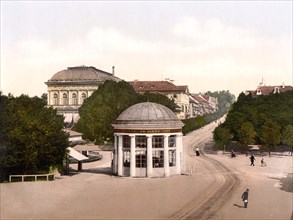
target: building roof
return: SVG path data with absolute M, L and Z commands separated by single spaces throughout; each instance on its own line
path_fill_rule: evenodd
M 199 103 L 208 103 L 208 102 L 203 95 L 199 94 L 191 94 L 192 97 Z
M 52 78 L 45 84 L 50 84 L 58 82 L 104 82 L 107 80 L 119 81 L 122 80 L 112 74 L 95 68 L 96 67 L 89 66 L 91 67 L 83 66 L 77 66 L 75 67 L 69 67 L 66 69 L 58 72 L 53 75 Z
M 182 129 L 183 124 L 178 118 L 174 112 L 165 106 L 156 103 L 148 102 L 139 103 L 134 105 L 130 107 L 120 114 L 113 125 L 114 129 L 136 129 L 140 130 L 157 129 Z
M 79 151 L 101 151 L 101 150 L 98 145 L 92 145 L 88 144 L 90 145 L 77 145 L 72 148 L 76 150 Z
M 134 81 L 129 81 L 128 83 L 133 87 L 136 92 L 188 92 L 188 86 L 177 86 L 172 83 L 168 81 L 140 81 L 136 80 Z
M 293 90 L 293 88 L 292 86 L 280 85 L 278 86 L 259 86 L 257 89 L 257 90 L 250 91 L 248 90 L 247 89 L 246 94 L 251 94 L 252 96 L 261 95 L 267 95 L 276 93 L 280 93 L 288 91 Z
M 79 161 L 80 161 L 84 160 L 89 159 L 89 158 L 80 153 L 74 149 L 70 147 L 67 147 L 68 153 L 70 156 Z
M 63 131 L 69 134 L 69 137 L 77 137 L 78 135 L 78 137 L 83 135 L 84 134 L 68 129 L 63 129 Z

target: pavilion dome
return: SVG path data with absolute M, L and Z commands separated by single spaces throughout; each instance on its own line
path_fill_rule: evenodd
M 112 74 L 95 68 L 96 67 L 89 66 L 91 67 L 83 66 L 79 66 L 75 67 L 69 67 L 66 69 L 58 72 L 53 75 L 49 82 L 72 82 L 93 81 L 99 81 L 103 82 L 107 80 L 108 80 L 120 81 L 120 79 Z
M 183 124 L 172 110 L 163 105 L 156 103 L 148 102 L 139 103 L 134 105 L 130 107 L 120 114 L 113 125 L 114 129 L 136 129 L 140 130 L 159 129 L 182 129 Z

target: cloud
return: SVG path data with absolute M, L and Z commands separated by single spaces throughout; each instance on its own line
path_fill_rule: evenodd
M 2 60 L 1 71 L 4 75 L 5 85 L 4 90 L 18 94 L 17 90 L 24 92 L 28 89 L 26 85 L 20 82 L 26 79 L 24 75 L 32 73 L 38 76 L 31 88 L 37 91 L 41 87 L 44 93 L 46 88 L 43 83 L 55 73 L 69 66 L 86 65 L 95 66 L 106 71 L 111 71 L 111 66 L 116 65 L 117 76 L 127 80 L 139 79 L 144 80 L 163 80 L 162 76 L 175 78 L 175 83 L 189 85 L 190 91 L 211 90 L 218 89 L 222 86 L 229 90 L 229 82 L 236 95 L 238 90 L 253 89 L 248 84 L 257 85 L 259 80 L 263 77 L 269 82 L 279 84 L 284 81 L 290 83 L 292 72 L 292 40 L 285 36 L 280 35 L 268 36 L 262 35 L 255 29 L 231 26 L 215 19 L 204 21 L 191 17 L 181 17 L 170 30 L 164 30 L 169 34 L 167 38 L 150 39 L 128 34 L 113 28 L 94 27 L 85 31 L 82 35 L 74 37 L 65 35 L 62 43 L 57 43 L 50 39 L 37 38 L 23 39 L 10 47 L 4 46 L 1 50 Z M 14 80 L 22 75 L 18 85 Z
M 157 52 L 158 48 L 155 42 L 146 41 L 132 36 L 126 35 L 114 29 L 109 28 L 105 28 L 95 27 L 87 33 L 86 41 L 88 46 L 95 49 L 99 49 L 102 51 L 113 51 L 117 52 L 136 53 L 152 53 Z
M 292 47 L 292 41 L 289 37 L 281 35 L 276 35 L 272 36 L 264 35 L 252 28 L 236 27 L 227 24 L 215 19 L 204 21 L 199 20 L 193 17 L 183 17 L 172 27 L 171 32 L 176 40 L 172 49 L 172 54 L 177 54 L 172 60 L 177 62 L 170 63 L 167 71 L 173 73 L 181 83 L 183 78 L 187 83 L 189 78 L 195 81 L 200 80 L 199 84 L 194 83 L 190 85 L 190 91 L 200 88 L 204 85 L 213 88 L 217 88 L 221 85 L 229 88 L 228 83 L 235 94 L 248 89 L 254 89 L 258 82 L 263 76 L 271 84 L 280 84 L 284 81 L 290 84 L 292 73 Z
M 215 19 L 211 19 L 206 21 L 200 21 L 193 17 L 183 17 L 173 26 L 172 33 L 179 37 L 183 39 L 192 40 L 196 44 L 197 50 L 215 49 L 240 48 L 251 48 L 255 47 L 257 43 L 255 39 L 254 32 L 253 30 L 225 25 L 220 21 Z

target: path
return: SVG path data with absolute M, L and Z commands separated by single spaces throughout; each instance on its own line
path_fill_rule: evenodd
M 240 182 L 237 172 L 225 166 L 221 163 L 216 160 L 209 157 L 204 153 L 204 144 L 210 141 L 212 137 L 212 132 L 217 125 L 217 124 L 213 122 L 201 129 L 194 131 L 186 136 L 184 137 L 185 155 L 186 163 L 192 166 L 197 166 L 197 176 L 201 171 L 202 175 L 207 174 L 213 175 L 214 181 L 209 184 L 208 191 L 203 191 L 201 194 L 197 195 L 191 203 L 171 216 L 171 219 L 207 219 L 220 218 L 217 213 L 232 194 L 235 190 L 235 186 L 239 184 Z M 195 156 L 194 149 L 196 145 L 200 148 L 201 156 L 199 157 Z

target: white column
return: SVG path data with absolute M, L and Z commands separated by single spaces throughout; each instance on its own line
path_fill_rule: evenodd
M 51 97 L 51 91 L 48 90 L 47 104 L 49 107 L 52 102 Z
M 113 163 L 113 172 L 116 176 L 117 174 L 117 170 L 118 172 L 117 165 L 118 165 L 117 160 L 118 159 L 117 154 L 117 136 L 118 135 L 114 134 L 114 148 Z
M 131 140 L 130 145 L 130 175 L 131 177 L 135 177 L 136 173 L 136 158 L 135 143 L 135 135 L 130 135 Z
M 152 153 L 152 135 L 147 135 L 147 177 L 152 177 L 153 166 Z
M 181 167 L 183 164 L 182 157 L 183 159 L 183 152 L 182 148 L 183 150 L 182 143 L 182 134 L 177 134 L 176 137 L 176 174 L 181 174 Z
M 168 177 L 170 175 L 169 168 L 169 152 L 168 139 L 169 135 L 164 135 L 164 172 L 166 177 Z
M 123 172 L 123 158 L 122 143 L 122 135 L 119 135 L 118 138 L 118 176 L 122 176 Z

